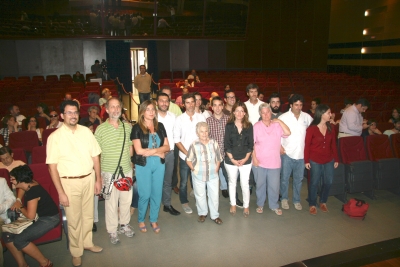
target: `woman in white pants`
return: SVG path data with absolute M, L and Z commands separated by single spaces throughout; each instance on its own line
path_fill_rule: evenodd
M 225 129 L 225 137 L 224 142 L 226 154 L 225 161 L 225 168 L 228 174 L 229 179 L 230 211 L 232 215 L 236 215 L 236 184 L 238 171 L 240 174 L 240 180 L 242 191 L 244 212 L 243 210 L 244 217 L 249 217 L 249 201 L 250 197 L 249 182 L 249 177 L 251 169 L 251 156 L 254 144 L 253 139 L 253 127 L 248 118 L 248 114 L 246 106 L 244 103 L 239 101 L 232 108 L 233 111 Z

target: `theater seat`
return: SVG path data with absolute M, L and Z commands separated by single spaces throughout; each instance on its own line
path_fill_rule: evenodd
M 49 172 L 46 164 L 41 163 L 39 164 L 30 164 L 29 166 L 33 173 L 33 177 L 50 195 L 55 203 L 59 208 L 59 200 L 58 193 L 54 185 Z M 32 242 L 37 245 L 58 241 L 62 240 L 62 214 L 60 210 L 60 223 L 54 228 L 41 237 Z
M 31 157 L 32 159 L 32 164 L 41 163 L 46 163 L 46 146 L 38 146 L 33 148 Z
M 390 141 L 393 154 L 396 158 L 400 158 L 400 133 L 396 134 L 394 134 L 390 135 Z
M 9 173 L 7 169 L 1 168 L 0 169 L 0 177 L 5 178 L 7 182 L 7 183 L 11 190 L 11 185 Z
M 24 162 L 26 164 L 28 163 L 25 151 L 23 150 L 25 149 L 19 148 L 12 148 L 13 158 L 15 160 L 20 160 Z
M 360 136 L 352 136 L 346 137 L 339 138 L 339 153 L 341 161 L 344 165 L 345 169 L 346 183 L 347 193 L 363 193 L 370 198 L 374 198 L 374 194 L 373 165 L 371 161 L 367 160 L 366 152 L 364 146 L 364 139 Z
M 36 131 L 22 131 L 20 132 L 15 132 L 10 134 L 9 137 L 9 146 L 11 149 L 20 148 L 24 149 L 25 151 L 32 152 L 33 147 L 35 147 L 39 145 L 39 140 Z
M 50 134 L 56 130 L 57 130 L 57 128 L 54 128 L 50 129 L 45 129 L 42 134 L 42 145 L 45 146 L 46 146 L 47 142 L 47 140 Z
M 366 137 L 366 144 L 368 156 L 370 160 L 374 163 L 374 181 L 375 189 L 382 190 L 388 190 L 397 194 L 400 194 L 400 164 L 399 159 L 394 157 L 390 145 L 389 139 L 387 135 L 371 135 Z

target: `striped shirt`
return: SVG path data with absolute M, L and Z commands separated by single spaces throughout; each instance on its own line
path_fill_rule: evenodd
M 223 159 L 217 142 L 212 139 L 210 139 L 208 143 L 205 145 L 198 140 L 194 141 L 190 146 L 188 150 L 187 161 L 191 161 L 193 165 L 194 169 L 193 173 L 196 175 L 195 177 L 204 181 L 208 181 L 212 179 L 218 179 L 218 173 L 216 169 L 217 163 L 222 161 Z
M 122 122 L 119 119 L 119 125 L 118 129 L 114 128 L 109 122 L 109 118 L 107 121 L 96 128 L 95 137 L 102 150 L 101 157 L 101 171 L 104 172 L 114 173 L 117 167 L 122 148 L 124 138 Z M 132 167 L 131 166 L 130 147 L 132 144 L 130 140 L 131 126 L 130 124 L 125 123 L 125 129 L 126 135 L 125 140 L 124 153 L 123 153 L 120 165 L 123 169 L 124 173 L 130 171 Z

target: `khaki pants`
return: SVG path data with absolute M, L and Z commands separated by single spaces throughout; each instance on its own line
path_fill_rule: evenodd
M 126 191 L 121 191 L 114 187 L 111 193 L 110 198 L 105 200 L 105 219 L 107 231 L 109 233 L 116 233 L 118 229 L 118 217 L 120 225 L 129 224 L 131 216 L 130 215 L 130 208 L 132 200 L 132 190 Z M 110 183 L 109 182 L 113 174 L 113 173 L 102 172 L 101 175 L 106 183 Z M 124 173 L 126 177 L 132 177 L 132 169 L 131 171 Z M 120 174 L 116 179 L 120 178 Z M 119 217 L 118 214 L 118 207 L 119 209 Z
M 67 179 L 61 178 L 61 183 L 66 194 L 69 200 L 69 207 L 64 207 L 68 223 L 68 227 L 69 247 L 72 257 L 81 257 L 85 248 L 93 247 L 92 236 L 92 230 L 94 219 L 94 195 L 95 173 L 93 172 L 88 176 L 81 179 Z
M 345 137 L 353 136 L 353 135 L 345 133 L 340 133 L 339 131 L 338 138 Z

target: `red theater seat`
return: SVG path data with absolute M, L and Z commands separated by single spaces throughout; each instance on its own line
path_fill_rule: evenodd
M 47 140 L 50 134 L 56 130 L 57 130 L 57 128 L 54 128 L 50 129 L 45 129 L 42 134 L 42 145 L 45 146 L 46 146 L 47 142 Z
M 32 164 L 41 163 L 46 163 L 46 146 L 38 146 L 33 148 L 31 157 L 32 159 Z
M 393 153 L 393 154 L 396 158 L 400 158 L 400 133 L 396 134 L 394 134 L 390 135 L 390 140 L 391 146 Z
M 33 147 L 34 147 L 39 145 L 39 140 L 36 131 L 21 131 L 23 132 L 19 132 L 11 133 L 9 136 L 9 146 L 11 149 L 20 148 L 24 149 L 25 151 L 32 152 Z

